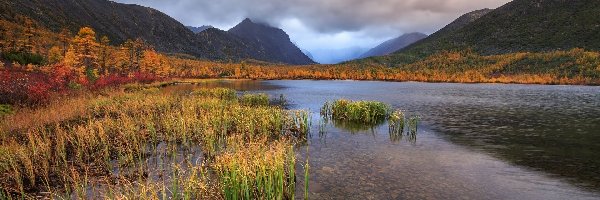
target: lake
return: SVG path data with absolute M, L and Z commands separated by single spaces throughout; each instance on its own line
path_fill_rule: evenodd
M 304 162 L 308 156 L 310 167 L 309 191 L 311 199 L 595 199 L 600 198 L 600 87 L 484 84 L 464 84 L 396 82 L 335 81 L 286 80 L 276 81 L 243 81 L 221 80 L 203 86 L 216 87 L 229 87 L 243 91 L 269 93 L 273 98 L 283 94 L 289 101 L 291 109 L 304 109 L 313 112 L 313 132 L 308 147 L 298 147 L 299 162 Z M 360 128 L 329 124 L 324 129 L 324 134 L 319 134 L 319 110 L 323 103 L 340 98 L 355 100 L 375 100 L 385 102 L 412 115 L 418 115 L 421 119 L 416 139 L 391 140 L 386 125 Z M 303 178 L 298 177 L 298 198 L 303 196 Z

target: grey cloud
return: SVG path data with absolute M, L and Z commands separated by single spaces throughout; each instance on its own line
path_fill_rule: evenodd
M 178 19 L 187 25 L 231 25 L 246 17 L 276 25 L 286 18 L 297 18 L 313 30 L 323 33 L 331 33 L 343 31 L 359 31 L 370 27 L 391 28 L 413 28 L 422 30 L 407 30 L 405 31 L 431 31 L 441 24 L 449 22 L 451 18 L 456 17 L 463 13 L 482 8 L 494 8 L 505 3 L 510 0 L 374 0 L 116 0 L 120 2 L 141 4 L 157 8 Z
M 273 26 L 283 28 L 300 47 L 310 51 L 318 62 L 331 63 L 350 58 L 357 48 L 369 49 L 384 41 L 408 32 L 421 32 L 429 34 L 436 31 L 463 14 L 475 10 L 485 8 L 495 8 L 511 0 L 114 0 L 123 3 L 133 3 L 151 7 L 162 11 L 186 25 L 197 26 L 210 25 L 223 29 L 233 27 L 247 16 L 255 21 L 269 24 Z

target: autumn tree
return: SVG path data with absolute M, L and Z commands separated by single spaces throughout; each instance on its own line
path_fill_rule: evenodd
M 24 18 L 24 28 L 18 43 L 18 50 L 16 51 L 30 53 L 35 53 L 33 38 L 35 35 L 35 29 L 34 24 L 32 20 L 28 18 Z
M 164 77 L 168 76 L 171 70 L 171 67 L 166 57 L 158 53 L 152 49 L 147 49 L 149 50 L 144 50 L 143 55 L 143 59 L 141 60 L 140 67 L 139 71 L 141 72 L 154 74 L 159 76 Z
M 67 51 L 68 51 L 71 35 L 70 31 L 68 29 L 64 28 L 63 28 L 59 34 L 58 42 L 60 43 L 62 52 L 62 56 L 65 56 Z
M 52 64 L 60 62 L 62 59 L 63 61 L 63 57 L 61 48 L 57 46 L 53 46 L 48 52 L 48 63 Z
M 112 66 L 114 62 L 110 62 L 112 54 L 113 54 L 112 50 L 110 46 L 110 41 L 108 37 L 104 36 L 100 38 L 99 51 L 98 63 L 102 74 L 107 74 L 111 73 L 115 70 L 111 68 L 111 64 Z
M 88 80 L 94 81 L 98 76 L 97 72 L 98 64 L 98 50 L 99 44 L 96 39 L 96 35 L 93 29 L 88 27 L 83 27 L 85 28 L 81 28 L 77 35 L 73 39 L 65 57 L 65 64 L 73 67 L 80 77 L 87 76 Z

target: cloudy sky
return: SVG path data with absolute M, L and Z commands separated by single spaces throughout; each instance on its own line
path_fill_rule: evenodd
M 113 0 L 118 2 L 138 4 L 158 9 L 185 24 L 191 26 L 211 25 L 220 29 L 227 30 L 242 21 L 246 17 L 281 28 L 289 34 L 292 41 L 301 48 L 310 51 L 318 62 L 333 62 L 341 55 L 347 55 L 346 51 L 371 48 L 388 39 L 396 37 L 404 33 L 417 32 L 431 34 L 465 13 L 482 8 L 497 8 L 511 0 Z

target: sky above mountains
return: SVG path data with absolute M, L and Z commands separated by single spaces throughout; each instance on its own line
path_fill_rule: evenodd
M 475 10 L 486 8 L 497 8 L 511 0 L 360 0 L 113 0 L 122 3 L 131 3 L 151 7 L 161 11 L 189 26 L 211 25 L 220 29 L 227 30 L 248 17 L 257 22 L 261 22 L 281 28 L 289 34 L 292 41 L 302 49 L 309 50 L 318 61 L 333 60 L 345 49 L 354 49 L 361 48 L 367 50 L 387 40 L 409 32 L 433 33 L 463 14 Z

